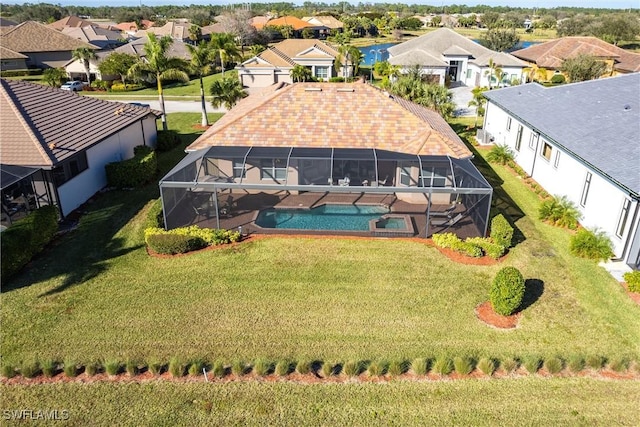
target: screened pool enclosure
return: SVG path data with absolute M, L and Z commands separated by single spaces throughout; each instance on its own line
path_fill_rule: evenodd
M 436 232 L 454 232 L 462 237 L 486 235 L 492 192 L 492 188 L 469 159 L 458 159 L 446 156 L 415 155 L 375 149 L 286 147 L 213 146 L 189 153 L 160 182 L 165 224 L 168 229 L 195 224 L 205 227 L 234 229 L 240 227 L 244 233 L 296 232 L 317 233 L 321 229 L 314 229 L 313 221 L 303 229 L 291 225 L 294 221 L 275 223 L 256 220 L 264 210 L 291 211 L 291 217 L 298 211 L 307 211 L 326 205 L 379 206 L 383 209 L 378 220 L 374 219 L 369 227 L 354 229 L 323 227 L 321 233 L 329 232 L 383 236 L 414 236 L 427 237 Z M 324 209 L 327 215 L 342 216 L 341 222 L 350 222 L 347 211 Z

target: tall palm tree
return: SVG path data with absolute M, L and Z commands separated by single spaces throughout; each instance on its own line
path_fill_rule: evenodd
M 477 122 L 480 115 L 484 115 L 484 104 L 486 103 L 486 99 L 483 94 L 488 88 L 486 87 L 475 87 L 472 91 L 472 99 L 468 103 L 468 107 L 476 107 L 476 115 L 474 124 L 474 128 L 477 128 Z
M 165 36 L 159 39 L 152 33 L 148 33 L 148 40 L 144 46 L 146 57 L 133 65 L 128 71 L 128 75 L 133 78 L 139 78 L 143 76 L 152 76 L 156 79 L 162 116 L 163 130 L 167 130 L 167 125 L 162 84 L 162 80 L 173 80 L 188 81 L 190 76 L 184 71 L 188 69 L 188 63 L 184 60 L 179 58 L 167 56 L 167 52 L 173 41 L 170 36 Z
M 203 41 L 198 46 L 186 45 L 191 57 L 190 65 L 193 73 L 198 76 L 200 85 L 201 107 L 202 111 L 201 124 L 203 126 L 209 126 L 206 110 L 205 94 L 203 80 L 203 76 L 209 73 L 211 68 L 211 64 L 214 58 L 214 53 L 209 42 Z
M 210 94 L 212 97 L 211 103 L 214 108 L 218 108 L 223 104 L 226 109 L 231 109 L 238 101 L 247 96 L 247 95 L 238 79 L 233 77 L 224 77 L 213 82 L 210 87 Z
M 345 61 L 344 67 L 345 75 L 345 81 L 347 80 L 348 74 L 346 71 L 348 69 L 352 70 L 352 77 L 358 73 L 359 68 L 363 55 L 361 51 L 357 47 L 347 44 L 341 44 L 338 50 L 341 56 Z M 339 67 L 342 65 L 338 59 L 336 61 L 336 66 Z
M 84 66 L 88 84 L 89 86 L 91 82 L 90 77 L 90 59 L 96 59 L 97 57 L 93 49 L 85 47 L 80 47 L 72 50 L 72 58 L 81 62 Z
M 498 85 L 503 78 L 503 72 L 502 68 L 498 64 L 494 62 L 493 58 L 490 58 L 488 64 L 489 70 L 485 71 L 485 75 L 488 75 L 489 89 L 490 91 L 492 88 L 492 80 L 494 76 Z
M 220 33 L 216 34 L 213 34 L 210 43 L 211 43 L 211 47 L 214 51 L 217 58 L 219 58 L 221 63 L 222 73 L 224 76 L 225 65 L 225 61 L 235 59 L 241 59 L 240 51 L 235 43 L 235 39 L 233 35 L 228 33 Z

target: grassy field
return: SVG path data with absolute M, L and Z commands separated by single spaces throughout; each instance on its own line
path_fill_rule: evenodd
M 584 378 L 559 379 L 526 378 L 515 380 L 508 379 L 491 381 L 465 380 L 446 382 L 408 382 L 332 384 L 311 384 L 248 382 L 220 384 L 159 382 L 119 384 L 106 383 L 86 384 L 77 383 L 34 386 L 0 386 L 2 409 L 69 410 L 69 420 L 64 424 L 73 426 L 102 425 L 138 426 L 143 425 L 174 426 L 218 425 L 280 425 L 284 426 L 315 425 L 348 425 L 361 426 L 384 425 L 410 426 L 429 425 L 519 426 L 526 425 L 600 426 L 640 424 L 640 412 L 634 406 L 640 399 L 640 387 L 633 381 L 603 381 Z

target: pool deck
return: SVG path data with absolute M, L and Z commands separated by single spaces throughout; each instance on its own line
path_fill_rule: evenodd
M 309 209 L 326 203 L 339 204 L 378 204 L 388 206 L 393 214 L 410 215 L 414 228 L 416 237 L 425 237 L 427 204 L 409 203 L 398 199 L 395 195 L 375 194 L 316 193 L 288 194 L 284 192 L 277 194 L 222 193 L 218 195 L 221 214 L 219 218 L 220 228 L 231 229 L 241 228 L 243 234 L 295 234 L 361 236 L 374 236 L 371 231 L 346 231 L 271 229 L 258 227 L 253 223 L 259 210 L 273 207 L 278 208 L 286 208 Z M 207 214 L 210 210 L 201 209 L 198 213 L 191 206 L 178 206 L 171 216 L 170 224 L 177 226 L 196 225 L 207 228 L 218 228 L 215 214 Z M 478 235 L 477 226 L 467 217 L 460 220 L 453 226 L 447 229 L 447 225 L 437 226 L 430 226 L 429 233 L 453 231 L 462 238 Z M 461 203 L 449 214 L 453 217 L 466 209 Z M 434 205 L 431 211 L 444 212 L 450 205 Z M 182 203 L 188 205 L 189 200 Z

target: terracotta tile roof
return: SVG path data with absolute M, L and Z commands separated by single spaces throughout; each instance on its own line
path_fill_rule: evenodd
M 614 59 L 616 62 L 614 68 L 624 72 L 631 72 L 640 71 L 640 54 L 633 53 L 625 50 L 594 37 L 564 37 L 512 52 L 513 55 L 524 60 L 534 63 L 539 67 L 554 69 L 561 68 L 563 60 L 582 54 L 589 54 L 604 59 Z
M 27 56 L 19 53 L 0 45 L 0 59 L 25 59 L 29 57 Z
M 141 23 L 143 27 L 144 28 L 138 28 L 136 22 L 125 22 L 119 23 L 115 25 L 116 28 L 122 31 L 135 31 L 143 29 L 147 29 L 153 26 L 154 22 L 147 20 L 142 20 Z
M 280 67 L 292 67 L 296 65 L 295 58 L 326 58 L 327 56 L 335 58 L 340 56 L 339 52 L 335 49 L 327 44 L 315 39 L 287 39 L 273 46 L 271 46 L 257 56 L 258 60 L 256 62 L 254 57 L 242 64 L 243 67 L 269 67 L 273 66 Z M 269 64 L 265 64 L 261 61 L 263 61 Z
M 145 117 L 149 114 L 160 115 L 157 111 L 116 102 L 105 101 L 50 87 L 21 81 L 0 79 L 0 163 L 14 165 L 45 167 L 50 167 L 80 151 L 88 148 L 120 130 Z
M 32 21 L 26 21 L 3 32 L 0 36 L 0 44 L 5 47 L 19 53 L 34 52 L 71 51 L 77 48 L 82 47 L 96 49 L 96 46 L 86 43 L 64 34 L 48 26 Z
M 249 20 L 250 24 L 251 25 L 255 28 L 259 30 L 263 28 L 269 20 L 270 18 L 266 16 L 255 16 Z
M 309 27 L 315 26 L 298 18 L 293 16 L 286 16 L 282 17 L 269 20 L 263 27 L 272 26 L 291 26 L 295 30 L 300 30 Z
M 457 158 L 470 158 L 471 153 L 457 135 L 436 112 L 401 99 L 396 99 L 370 85 L 362 83 L 299 83 L 291 85 L 281 83 L 269 87 L 244 99 L 188 147 L 188 152 L 212 146 L 248 146 L 334 148 L 373 148 L 418 155 L 447 155 Z

